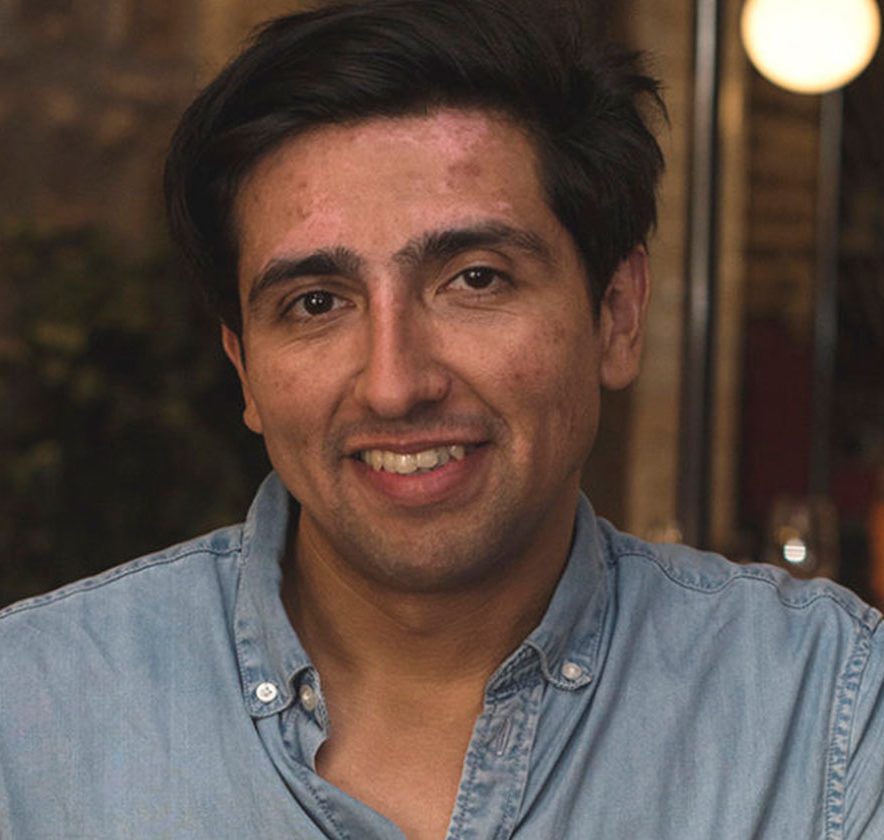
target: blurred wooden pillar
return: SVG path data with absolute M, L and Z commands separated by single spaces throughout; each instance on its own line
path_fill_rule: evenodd
M 696 546 L 708 546 L 710 522 L 711 453 L 717 276 L 718 259 L 719 97 L 721 66 L 721 0 L 697 0 L 695 14 L 694 88 L 688 229 L 688 270 L 685 303 L 684 364 L 679 451 L 678 516 L 685 541 Z
M 841 152 L 843 129 L 843 91 L 840 89 L 822 96 L 820 116 L 820 151 L 817 193 L 817 244 L 814 313 L 812 417 L 809 487 L 811 495 L 828 496 L 830 491 L 831 420 L 837 343 L 837 301 L 839 234 L 839 203 L 841 188 Z

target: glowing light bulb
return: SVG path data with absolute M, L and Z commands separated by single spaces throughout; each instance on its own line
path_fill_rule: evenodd
M 782 87 L 801 93 L 822 93 L 843 86 L 862 72 L 874 56 L 880 38 L 881 16 L 875 0 L 747 0 L 743 9 L 741 23 L 742 39 L 752 63 L 764 76 Z
M 807 547 L 804 541 L 798 538 L 791 538 L 783 545 L 783 559 L 791 564 L 798 565 L 805 563 L 808 558 L 808 552 Z

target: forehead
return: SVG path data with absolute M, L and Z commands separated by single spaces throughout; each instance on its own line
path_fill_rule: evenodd
M 320 245 L 351 244 L 349 239 L 363 237 L 366 248 L 383 240 L 405 239 L 421 230 L 472 220 L 496 218 L 502 221 L 549 225 L 555 222 L 542 193 L 533 143 L 524 131 L 509 120 L 489 112 L 443 109 L 426 115 L 371 119 L 351 124 L 318 127 L 287 141 L 256 164 L 243 181 L 234 206 L 241 256 L 283 248 L 289 238 L 302 247 L 310 241 Z
M 392 170 L 413 177 L 434 174 L 439 169 L 447 170 L 452 179 L 458 175 L 467 177 L 479 175 L 484 168 L 493 168 L 502 151 L 510 164 L 518 160 L 520 165 L 534 170 L 536 157 L 533 146 L 526 133 L 510 119 L 494 112 L 445 108 L 427 114 L 362 120 L 351 123 L 318 126 L 286 140 L 252 167 L 241 186 L 239 197 L 266 179 L 294 172 L 333 185 L 336 181 L 351 184 L 354 177 L 361 184 L 369 186 L 373 176 L 380 176 Z M 327 169 L 327 163 L 333 159 L 337 166 Z M 395 149 L 395 156 L 388 153 Z

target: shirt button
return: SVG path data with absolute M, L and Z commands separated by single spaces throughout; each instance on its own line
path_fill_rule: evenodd
M 306 711 L 311 712 L 316 708 L 317 702 L 317 698 L 316 693 L 310 685 L 304 683 L 299 690 L 299 695 L 300 703 Z
M 258 685 L 255 691 L 255 694 L 259 701 L 263 703 L 271 703 L 278 695 L 278 690 L 274 683 L 270 682 L 263 682 Z
M 578 680 L 583 674 L 583 669 L 575 663 L 571 662 L 564 662 L 561 668 L 562 676 L 567 680 L 572 682 Z

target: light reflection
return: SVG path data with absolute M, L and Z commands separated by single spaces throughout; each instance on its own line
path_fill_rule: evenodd
M 772 503 L 763 558 L 767 562 L 789 569 L 792 574 L 804 578 L 821 575 L 831 577 L 837 577 L 839 555 L 837 514 L 831 499 L 820 497 L 801 497 L 777 496 Z
M 791 538 L 784 543 L 782 555 L 785 561 L 791 564 L 800 565 L 806 562 L 808 555 L 807 547 L 803 540 L 796 538 Z

